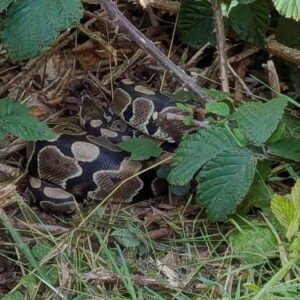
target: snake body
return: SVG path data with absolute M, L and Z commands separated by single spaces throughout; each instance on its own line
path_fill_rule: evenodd
M 131 137 L 143 134 L 170 143 L 178 141 L 184 132 L 190 131 L 193 127 L 184 125 L 181 120 L 168 121 L 168 114 L 183 114 L 167 96 L 147 87 L 128 80 L 122 80 L 115 90 L 111 105 L 105 105 L 101 108 L 96 107 L 88 97 L 84 97 L 80 110 L 80 123 L 83 128 L 82 132 L 72 132 L 67 130 L 59 133 L 55 139 L 47 141 L 39 141 L 29 145 L 27 170 L 30 175 L 29 179 L 30 193 L 35 201 L 39 203 L 41 207 L 47 211 L 63 213 L 71 213 L 78 207 L 77 200 L 89 199 L 94 200 L 102 200 L 121 182 L 142 170 L 143 166 L 141 162 L 129 161 L 127 153 L 123 152 L 116 144 Z M 140 192 L 144 185 L 143 181 L 140 177 L 136 176 L 123 184 L 112 196 L 111 200 L 119 202 L 129 202 Z

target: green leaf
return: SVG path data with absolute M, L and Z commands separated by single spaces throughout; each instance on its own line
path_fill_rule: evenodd
M 205 109 L 207 113 L 212 113 L 217 115 L 226 117 L 227 116 L 230 114 L 230 110 L 229 106 L 225 103 L 221 102 L 211 102 L 206 104 Z
M 278 221 L 286 230 L 286 237 L 289 239 L 297 233 L 299 228 L 299 220 L 293 203 L 289 198 L 275 194 L 274 194 L 271 201 L 271 209 L 273 213 Z
M 266 103 L 247 103 L 243 106 L 239 107 L 237 111 L 231 115 L 231 119 L 235 119 L 238 123 L 239 128 L 243 130 L 247 139 L 248 139 L 250 143 L 256 146 L 262 146 L 268 139 L 276 129 L 283 115 L 287 102 L 285 97 L 279 97 L 281 98 L 276 98 Z
M 0 5 L 0 13 L 4 11 L 14 0 L 1 0 Z
M 272 134 L 271 136 L 267 141 L 268 144 L 271 144 L 276 142 L 282 139 L 283 137 L 284 139 L 285 128 L 285 124 L 284 122 L 280 122 L 276 129 Z
M 268 146 L 268 153 L 277 156 L 298 162 L 300 162 L 300 139 L 290 138 L 285 138 Z
M 203 88 L 203 89 L 208 95 L 210 97 L 216 101 L 218 102 L 221 101 L 228 99 L 230 97 L 230 93 L 217 90 L 213 89 L 209 89 Z
M 162 151 L 162 149 L 155 144 L 151 139 L 143 137 L 138 137 L 140 138 L 132 138 L 128 140 L 122 142 L 117 145 L 121 148 L 121 149 L 131 153 L 130 160 L 137 160 L 139 161 L 146 160 L 152 157 L 157 157 L 161 155 Z
M 278 20 L 277 27 L 275 33 L 276 39 L 277 41 L 286 45 L 290 47 L 299 47 L 300 45 L 300 23 L 292 19 L 285 18 L 281 16 Z M 290 29 L 293 28 L 293 30 Z
M 37 277 L 29 274 L 22 277 L 21 282 L 21 283 L 27 290 L 31 299 L 33 299 L 36 292 L 39 287 L 39 283 Z
M 290 245 L 289 249 L 290 255 L 289 254 L 290 259 L 292 259 L 296 261 L 297 260 L 299 260 L 300 254 L 300 237 L 298 236 L 296 237 L 295 237 Z
M 28 108 L 23 104 L 16 103 L 6 97 L 5 99 L 0 99 L 0 138 L 8 134 L 13 134 L 25 140 L 31 141 L 40 140 L 44 140 L 51 139 L 55 137 L 54 133 L 49 129 L 45 123 L 41 122 L 34 118 Z
M 267 180 L 271 171 L 271 168 L 267 161 L 258 161 L 257 167 L 253 182 L 250 188 L 246 198 L 248 203 L 248 207 L 253 207 L 253 206 L 261 208 L 269 207 L 270 203 L 271 197 L 273 193 L 272 189 L 264 182 L 267 181 Z
M 299 178 L 294 185 L 291 191 L 291 195 L 290 196 L 291 200 L 293 203 L 298 215 L 299 218 L 300 216 L 300 178 Z
M 193 47 L 199 48 L 208 42 L 215 43 L 215 26 L 213 12 L 212 4 L 207 0 L 187 0 L 182 2 L 179 13 L 178 28 L 178 32 L 181 39 L 189 45 Z
M 42 260 L 52 249 L 52 247 L 47 243 L 37 243 L 32 247 L 31 251 L 34 257 L 38 260 Z
M 184 112 L 186 112 L 192 115 L 193 113 L 193 106 L 188 104 L 182 103 L 176 103 L 176 107 L 180 110 Z
M 9 55 L 12 60 L 22 60 L 33 57 L 49 49 L 57 37 L 61 30 L 67 29 L 77 24 L 83 16 L 83 8 L 80 0 L 24 0 L 20 1 L 17 1 L 9 6 L 3 21 L 3 34 L 2 38 L 4 47 L 8 50 Z
M 235 230 L 230 234 L 229 238 L 232 248 L 235 253 L 239 255 L 240 259 L 246 264 L 262 264 L 268 261 L 268 257 L 274 257 L 276 254 L 277 246 L 277 242 L 275 237 L 270 228 L 264 225 L 256 224 L 254 223 L 252 226 L 248 225 L 242 227 L 242 231 Z
M 234 213 L 238 204 L 240 204 L 248 192 L 254 178 L 256 164 L 256 160 L 252 152 L 247 149 L 230 149 L 230 150 L 219 152 L 217 156 L 206 163 L 200 173 L 199 182 L 197 189 L 196 200 L 205 206 L 208 218 L 212 220 L 224 220 L 229 215 Z
M 200 130 L 196 133 L 187 136 L 180 144 L 175 153 L 173 168 L 168 176 L 168 180 L 171 184 L 178 185 L 183 185 L 189 182 L 204 164 L 214 158 L 220 153 L 228 149 L 234 149 L 238 147 L 235 141 L 227 130 L 222 128 L 213 128 L 213 127 L 206 130 Z
M 138 247 L 141 243 L 140 239 L 137 237 L 141 236 L 141 232 L 137 229 L 131 226 L 127 227 L 129 228 L 119 228 L 114 230 L 111 234 L 119 243 L 128 248 L 134 248 Z
M 264 43 L 266 31 L 267 31 L 269 27 L 270 17 L 269 18 L 270 11 L 268 1 L 257 0 L 249 4 L 239 4 L 234 6 L 230 9 L 229 16 L 232 27 L 237 33 L 241 39 L 246 40 L 252 43 L 257 44 L 262 46 Z
M 23 294 L 19 291 L 18 290 L 11 292 L 7 294 L 3 297 L 2 296 L 1 300 L 22 300 L 24 299 L 24 295 L 21 295 Z
M 297 21 L 300 20 L 300 1 L 298 0 L 273 0 L 274 5 L 279 13 L 287 18 L 291 18 Z
M 283 119 L 282 119 L 285 125 L 285 135 L 286 137 L 290 137 L 298 139 L 300 139 L 300 118 L 288 115 L 284 115 Z
M 48 280 L 50 280 L 47 282 L 53 286 L 57 285 L 57 284 L 59 281 L 58 271 L 58 267 L 57 266 L 53 264 L 54 265 L 43 265 L 40 267 L 43 273 L 46 274 Z

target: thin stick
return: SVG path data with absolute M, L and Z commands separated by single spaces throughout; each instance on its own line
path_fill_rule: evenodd
M 215 1 L 214 11 L 215 17 L 216 31 L 217 41 L 217 45 L 219 57 L 220 77 L 223 92 L 229 92 L 229 83 L 227 69 L 227 59 L 225 51 L 226 45 L 224 28 L 223 17 L 221 7 L 221 2 L 222 1 L 219 0 Z
M 196 82 L 181 69 L 177 67 L 174 63 L 167 58 L 167 56 L 156 47 L 153 42 L 146 37 L 130 22 L 126 19 L 118 8 L 117 5 L 110 0 L 98 0 L 103 6 L 112 20 L 118 24 L 123 30 L 125 30 L 129 37 L 137 43 L 147 54 L 151 56 L 159 63 L 178 79 L 179 82 L 185 87 L 187 87 L 197 95 L 203 100 L 207 102 L 211 100 L 209 96 L 200 88 Z

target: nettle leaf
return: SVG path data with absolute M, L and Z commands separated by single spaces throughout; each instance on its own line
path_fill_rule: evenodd
M 268 146 L 268 153 L 277 156 L 287 159 L 294 160 L 292 161 L 300 162 L 300 139 L 292 138 L 285 138 Z
M 13 134 L 25 140 L 31 141 L 40 140 L 44 140 L 51 139 L 55 137 L 54 133 L 47 127 L 46 123 L 41 122 L 34 118 L 28 108 L 23 104 L 16 103 L 6 97 L 5 99 L 0 99 L 0 139 L 4 137 L 7 134 Z
M 179 13 L 178 28 L 178 32 L 181 39 L 189 45 L 196 48 L 201 47 L 208 42 L 215 43 L 215 34 L 214 32 L 215 28 L 213 11 L 212 4 L 207 0 L 187 0 L 182 2 Z
M 14 0 L 1 0 L 0 5 L 0 13 L 4 11 L 13 1 L 16 1 Z
M 273 0 L 274 5 L 279 13 L 284 16 L 288 18 L 292 18 L 297 21 L 300 20 L 300 4 L 299 0 Z
M 236 112 L 232 114 L 232 119 L 235 119 L 238 123 L 239 128 L 241 128 L 249 142 L 256 146 L 262 146 L 268 139 L 276 129 L 282 116 L 283 116 L 284 110 L 287 104 L 287 101 L 285 97 L 280 97 L 272 100 L 266 103 L 247 103 L 239 108 Z
M 67 29 L 77 24 L 83 16 L 83 8 L 80 0 L 24 0 L 20 1 L 17 1 L 9 6 L 3 21 L 3 34 L 2 38 L 4 47 L 8 50 L 9 55 L 12 60 L 21 60 L 33 57 L 49 49 L 57 37 L 61 30 Z
M 277 249 L 277 242 L 276 238 L 269 227 L 265 226 L 265 225 L 253 223 L 253 224 L 241 227 L 241 231 L 235 230 L 230 234 L 229 239 L 231 246 L 233 250 L 239 257 L 241 261 L 247 264 L 261 264 L 267 262 L 269 257 L 276 255 Z
M 229 18 L 233 29 L 234 29 L 241 39 L 246 40 L 254 44 L 263 45 L 265 38 L 265 34 L 269 27 L 270 17 L 270 11 L 268 1 L 257 0 L 248 4 L 239 4 L 230 8 L 229 14 Z
M 196 200 L 205 206 L 208 218 L 212 220 L 224 220 L 229 215 L 234 213 L 237 207 L 242 201 L 247 194 L 252 183 L 256 167 L 256 160 L 253 153 L 247 149 L 232 149 L 220 152 L 215 157 L 205 164 L 199 174 L 199 183 L 197 187 Z
M 160 147 L 156 145 L 154 141 L 148 138 L 142 137 L 138 137 L 140 138 L 132 138 L 128 140 L 122 142 L 117 145 L 121 148 L 121 149 L 131 153 L 130 160 L 137 160 L 139 161 L 146 160 L 152 157 L 157 157 L 161 155 L 162 151 Z
M 175 153 L 173 168 L 168 176 L 168 180 L 171 184 L 178 185 L 184 185 L 188 183 L 204 164 L 214 158 L 220 153 L 229 149 L 237 148 L 237 145 L 235 141 L 227 130 L 222 128 L 213 128 L 213 127 L 206 130 L 200 130 L 196 133 L 187 136 L 180 144 Z

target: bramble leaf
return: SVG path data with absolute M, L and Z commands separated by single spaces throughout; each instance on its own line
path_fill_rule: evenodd
M 254 223 L 254 224 L 243 226 L 241 232 L 237 230 L 233 231 L 230 235 L 229 238 L 233 251 L 240 256 L 239 257 L 244 263 L 249 264 L 261 264 L 267 261 L 269 257 L 276 255 L 277 243 L 276 238 L 269 227 Z
M 12 60 L 22 60 L 33 57 L 49 49 L 50 47 L 57 37 L 61 30 L 67 29 L 77 24 L 83 16 L 83 8 L 80 0 L 24 0 L 20 1 L 16 1 L 9 6 L 6 14 L 3 20 L 3 34 L 2 38 L 4 47 L 8 50 L 9 55 Z
M 206 130 L 200 130 L 196 133 L 187 136 L 180 144 L 176 151 L 172 169 L 168 177 L 169 182 L 176 185 L 183 185 L 189 182 L 204 164 L 214 158 L 220 153 L 229 149 L 234 149 L 238 147 L 235 141 L 226 129 L 220 128 L 210 128 Z
M 4 11 L 14 0 L 1 0 L 0 5 L 0 13 Z
M 212 103 L 207 103 L 205 107 L 206 112 L 215 114 L 217 115 L 226 117 L 227 116 L 230 114 L 230 110 L 229 106 L 225 103 L 221 102 L 210 102 Z
M 270 13 L 268 1 L 257 0 L 247 4 L 239 4 L 231 8 L 229 12 L 229 16 L 232 27 L 237 33 L 241 38 L 248 41 L 259 45 L 263 45 L 265 37 L 265 34 L 269 27 L 270 18 L 269 15 Z
M 47 127 L 46 123 L 38 121 L 39 120 L 35 119 L 29 110 L 26 105 L 17 103 L 7 98 L 0 100 L 0 139 L 4 137 L 7 134 L 13 134 L 25 140 L 31 141 L 40 140 L 44 140 L 51 139 L 55 137 L 54 133 Z
M 287 102 L 286 97 L 280 97 L 272 100 L 266 103 L 247 103 L 244 105 L 239 107 L 236 112 L 231 115 L 231 119 L 235 119 L 238 123 L 238 127 L 244 131 L 246 137 L 250 143 L 256 146 L 262 146 L 268 139 L 276 129 L 283 115 Z
M 139 161 L 146 160 L 152 157 L 157 157 L 161 155 L 162 151 L 162 149 L 155 144 L 151 139 L 143 137 L 138 137 L 140 138 L 132 138 L 128 140 L 122 142 L 117 145 L 121 148 L 121 149 L 131 153 L 130 160 L 137 160 Z
M 231 149 L 218 153 L 215 157 L 205 164 L 199 174 L 199 182 L 197 189 L 196 200 L 201 203 L 206 207 L 206 212 L 209 219 L 214 220 L 224 220 L 229 215 L 235 212 L 237 206 L 247 194 L 252 183 L 256 167 L 256 160 L 253 153 L 249 150 L 244 148 L 245 149 Z
M 286 237 L 290 240 L 293 236 L 297 234 L 299 230 L 300 212 L 300 180 L 299 178 L 292 189 L 291 193 L 285 196 L 281 196 L 277 194 L 274 194 L 271 201 L 271 209 L 273 213 L 279 222 L 286 230 Z
M 292 160 L 298 162 L 300 162 L 300 139 L 292 138 L 286 138 L 279 140 L 279 141 L 269 145 L 268 150 L 269 153 L 273 155 L 282 157 L 283 158 Z
M 291 18 L 297 21 L 300 20 L 300 4 L 299 0 L 273 0 L 274 5 L 277 10 L 279 13 L 287 18 Z
M 195 0 L 187 0 L 182 3 L 179 13 L 178 28 L 178 32 L 181 39 L 189 45 L 193 47 L 202 47 L 205 43 L 210 42 L 213 44 L 215 43 L 215 32 L 213 11 L 212 4 L 207 0 L 203 0 L 199 1 Z

